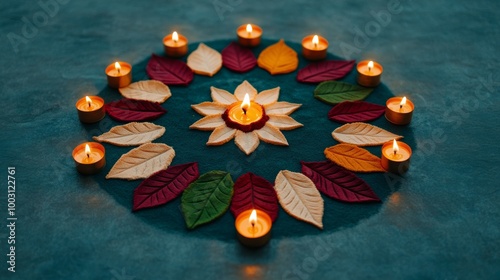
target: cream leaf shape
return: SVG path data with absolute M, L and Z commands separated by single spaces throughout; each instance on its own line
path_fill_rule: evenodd
M 296 121 L 292 118 L 286 115 L 270 115 L 269 118 L 268 123 L 277 128 L 281 130 L 292 130 L 303 126 L 304 125 Z
M 125 125 L 116 126 L 110 129 L 111 130 L 98 136 L 94 136 L 93 139 L 100 142 L 105 142 L 113 144 L 119 146 L 132 146 L 139 145 L 150 142 L 160 137 L 164 134 L 165 130 L 163 126 L 156 125 L 152 123 L 146 122 L 141 123 L 137 122 L 133 122 Z
M 220 115 L 208 115 L 210 116 L 206 116 L 192 124 L 190 127 L 190 129 L 208 130 L 212 130 L 222 125 L 225 125 L 225 121 L 222 119 Z
M 279 202 L 285 211 L 292 216 L 298 219 L 313 224 L 323 230 L 323 225 L 322 221 L 324 210 L 324 202 L 319 192 L 313 182 L 306 176 L 301 173 L 292 172 L 287 170 L 281 170 L 278 174 L 275 180 L 275 187 Z
M 265 106 L 263 105 L 268 105 L 277 102 L 277 101 L 279 97 L 280 87 L 276 87 L 271 89 L 265 90 L 261 92 L 255 97 L 254 101 L 259 104 Z
M 254 131 L 245 133 L 245 132 L 238 130 L 237 131 L 235 137 L 235 143 L 239 149 L 245 153 L 247 155 L 251 154 L 258 146 L 260 141 L 258 136 L 256 132 Z
M 187 65 L 192 69 L 194 73 L 202 75 L 210 76 L 210 77 L 217 73 L 221 69 L 222 65 L 222 57 L 220 53 L 204 44 L 200 43 L 197 49 L 190 54 L 187 59 Z
M 245 94 L 249 93 L 248 94 L 250 99 L 252 102 L 255 98 L 257 94 L 257 90 L 247 81 L 245 79 L 240 85 L 239 84 L 235 90 L 234 95 L 239 101 L 243 101 L 244 99 Z
M 279 129 L 273 126 L 268 122 L 265 126 L 260 129 L 255 131 L 260 139 L 265 142 L 276 145 L 281 145 L 288 146 L 288 143 L 285 137 Z
M 300 108 L 302 104 L 297 104 L 286 102 L 278 102 L 267 105 L 264 106 L 267 115 L 289 115 L 299 108 Z
M 236 134 L 236 129 L 230 128 L 225 125 L 221 125 L 215 129 L 214 130 L 211 134 L 207 143 L 207 145 L 221 145 L 228 142 L 229 141 L 234 138 L 235 132 Z
M 232 94 L 225 90 L 217 88 L 212 86 L 211 89 L 211 96 L 213 101 L 226 105 L 229 105 L 233 103 L 238 102 L 238 99 Z
M 228 106 L 217 102 L 204 102 L 202 103 L 190 106 L 195 110 L 195 111 L 201 115 L 205 116 L 212 115 L 218 115 L 223 114 L 227 107 Z
M 165 144 L 159 143 L 146 143 L 136 148 L 121 156 L 106 176 L 106 180 L 112 178 L 133 180 L 137 179 L 146 178 L 155 173 L 168 167 L 172 161 L 175 155 L 175 152 L 173 148 Z
M 164 102 L 171 97 L 171 92 L 168 86 L 162 82 L 154 80 L 147 80 L 133 83 L 126 87 L 119 88 L 121 95 L 125 97 L 130 99 L 143 100 L 160 103 Z
M 397 135 L 376 126 L 370 124 L 357 122 L 359 123 L 354 123 L 346 124 L 334 130 L 332 133 L 333 138 L 338 141 L 344 143 L 353 144 L 359 146 L 374 146 L 381 145 L 385 143 L 394 139 L 400 139 L 404 136 Z

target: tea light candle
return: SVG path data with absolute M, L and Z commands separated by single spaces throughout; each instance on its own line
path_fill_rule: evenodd
M 78 116 L 81 122 L 86 123 L 94 123 L 99 121 L 104 118 L 105 114 L 104 105 L 104 100 L 97 96 L 87 96 L 82 98 L 77 101 L 76 106 L 78 112 Z
M 386 109 L 385 116 L 388 121 L 394 124 L 399 125 L 405 125 L 410 123 L 411 121 L 414 108 L 414 104 L 410 100 L 405 97 L 393 97 L 388 99 L 386 103 Z
M 132 66 L 125 62 L 118 61 L 111 64 L 106 67 L 105 72 L 107 76 L 108 85 L 113 88 L 119 88 L 128 86 L 132 81 Z
M 188 42 L 187 38 L 179 34 L 175 31 L 173 33 L 168 35 L 163 38 L 164 50 L 167 56 L 174 57 L 181 57 L 187 54 L 188 50 Z
M 316 35 L 310 35 L 303 38 L 302 43 L 302 53 L 305 58 L 309 60 L 318 60 L 325 59 L 327 55 L 328 41 L 324 38 L 320 36 Z
M 272 221 L 269 215 L 263 211 L 254 209 L 250 209 L 243 212 L 237 216 L 235 223 L 238 239 L 243 245 L 250 247 L 260 247 L 266 244 L 270 239 L 271 235 Z
M 237 28 L 237 32 L 238 40 L 239 44 L 246 47 L 254 47 L 259 45 L 261 40 L 262 33 L 263 33 L 262 29 L 258 26 L 253 24 L 248 24 L 244 25 L 241 25 L 241 26 Z
M 381 164 L 384 169 L 392 173 L 399 174 L 403 174 L 408 170 L 412 153 L 411 148 L 405 143 L 398 141 L 394 140 L 386 143 L 382 146 L 382 151 Z
M 229 108 L 228 117 L 233 121 L 242 125 L 247 125 L 255 122 L 260 120 L 263 116 L 264 110 L 261 105 L 250 101 L 248 93 L 246 93 L 243 102 L 234 104 Z
M 82 174 L 87 175 L 98 173 L 105 165 L 105 151 L 104 146 L 96 142 L 87 142 L 79 145 L 74 149 L 72 155 L 76 165 L 76 169 Z
M 380 84 L 381 76 L 383 72 L 383 67 L 379 63 L 372 61 L 365 60 L 358 63 L 357 67 L 358 77 L 357 82 L 361 85 L 367 87 L 374 87 Z

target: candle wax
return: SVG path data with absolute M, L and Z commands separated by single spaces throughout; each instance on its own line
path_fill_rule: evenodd
M 90 97 L 92 101 L 90 105 L 90 107 L 86 100 L 83 102 L 78 102 L 77 107 L 78 110 L 85 111 L 93 111 L 99 109 L 104 105 L 102 101 L 101 103 L 101 100 L 94 99 Z
M 411 107 L 408 103 L 407 103 L 400 108 L 400 102 L 392 102 L 388 104 L 387 103 L 387 107 L 391 110 L 395 112 L 405 113 L 409 113 L 409 112 L 413 111 L 412 105 Z
M 86 152 L 85 154 L 85 150 L 84 149 L 80 151 L 74 156 L 75 161 L 76 161 L 83 164 L 89 164 L 94 163 L 100 160 L 104 155 L 104 154 L 101 150 L 97 149 L 92 149 L 88 157 Z
M 120 73 L 116 68 L 113 68 L 107 71 L 107 74 L 110 76 L 114 77 L 118 77 L 126 75 L 130 72 L 131 69 L 128 67 L 124 65 L 121 65 Z
M 389 160 L 401 162 L 406 160 L 410 158 L 410 152 L 400 145 L 399 144 L 399 149 L 397 153 L 395 155 L 394 152 L 393 148 L 391 145 L 387 145 L 387 146 L 383 148 L 382 152 L 385 156 Z
M 250 105 L 246 111 L 246 115 L 245 113 L 241 107 L 242 102 L 238 102 L 231 107 L 228 115 L 231 120 L 240 124 L 250 124 L 257 121 L 261 119 L 263 115 L 263 111 L 261 106 L 257 103 L 251 102 Z
M 311 50 L 323 50 L 327 49 L 328 45 L 322 42 L 324 41 L 320 40 L 319 39 L 319 43 L 316 45 L 312 43 L 312 40 L 309 40 L 303 43 L 303 47 L 304 47 Z
M 376 65 L 369 70 L 368 66 L 369 65 L 366 64 L 358 66 L 359 73 L 360 72 L 366 75 L 372 76 L 376 76 L 381 74 L 382 72 L 382 70 Z M 398 105 L 399 107 L 399 104 Z

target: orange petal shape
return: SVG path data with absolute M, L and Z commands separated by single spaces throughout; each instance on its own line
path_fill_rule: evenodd
M 298 65 L 298 58 L 297 54 L 293 49 L 286 45 L 282 38 L 280 41 L 268 47 L 261 52 L 258 58 L 258 66 L 268 71 L 272 75 L 280 74 L 284 74 L 292 72 L 297 69 Z
M 325 156 L 330 160 L 339 165 L 349 170 L 356 172 L 386 172 L 382 167 L 380 158 L 372 154 L 366 150 L 350 144 L 339 144 L 334 146 L 326 148 L 324 151 Z

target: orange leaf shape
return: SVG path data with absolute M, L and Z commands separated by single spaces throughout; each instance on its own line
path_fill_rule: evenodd
M 282 38 L 279 42 L 268 47 L 262 51 L 258 58 L 258 66 L 268 71 L 272 75 L 280 74 L 284 74 L 292 72 L 297 69 L 298 65 L 298 58 L 297 54 L 293 49 L 286 45 Z
M 387 172 L 382 167 L 380 158 L 372 154 L 366 150 L 350 144 L 340 144 L 327 148 L 324 151 L 325 156 L 330 160 L 339 165 L 349 170 L 356 172 Z

